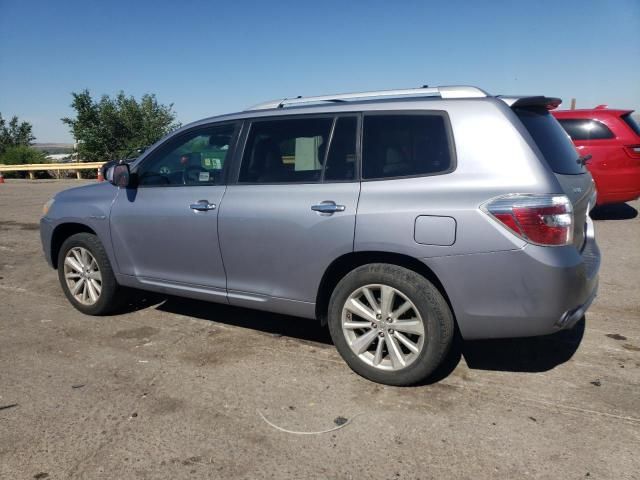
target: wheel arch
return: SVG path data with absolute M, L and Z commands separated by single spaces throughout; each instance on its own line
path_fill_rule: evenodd
M 413 271 L 427 278 L 439 291 L 445 299 L 455 319 L 455 313 L 443 284 L 438 277 L 428 265 L 413 257 L 403 254 L 379 251 L 364 251 L 360 252 L 351 252 L 340 257 L 333 261 L 325 271 L 319 285 L 315 303 L 316 315 L 322 325 L 326 325 L 329 302 L 332 293 L 339 281 L 350 271 L 363 265 L 374 263 L 386 263 L 403 267 Z
M 50 249 L 53 268 L 57 270 L 57 259 L 62 245 L 67 238 L 78 233 L 89 233 L 97 236 L 96 232 L 90 227 L 85 224 L 73 222 L 63 223 L 57 226 L 54 230 L 51 238 Z

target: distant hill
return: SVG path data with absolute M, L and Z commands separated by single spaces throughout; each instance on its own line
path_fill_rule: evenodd
M 31 146 L 36 149 L 41 151 L 45 151 L 51 154 L 55 154 L 72 153 L 73 151 L 73 144 L 69 143 L 35 143 Z

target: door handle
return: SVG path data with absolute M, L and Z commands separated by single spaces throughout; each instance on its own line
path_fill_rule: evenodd
M 215 204 L 211 204 L 208 200 L 199 200 L 199 201 L 190 205 L 190 209 L 191 209 L 195 211 L 206 211 L 213 210 L 217 207 L 216 206 Z
M 343 205 L 339 205 L 332 201 L 324 201 L 318 204 L 311 206 L 311 210 L 318 212 L 322 214 L 332 214 L 336 212 L 343 212 L 347 208 Z

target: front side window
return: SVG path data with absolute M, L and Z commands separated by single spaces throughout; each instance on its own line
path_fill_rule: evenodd
M 383 115 L 365 115 L 364 120 L 362 164 L 363 163 L 363 179 L 371 179 L 436 174 L 450 171 L 453 165 L 451 146 L 444 116 L 439 114 L 387 114 Z
M 148 158 L 144 160 L 137 172 L 139 186 L 216 185 L 222 183 L 222 174 L 236 130 L 236 124 L 226 124 L 197 129 L 179 136 L 163 145 Z
M 607 139 L 614 138 L 613 132 L 604 124 L 596 120 L 584 119 L 557 119 L 572 140 L 588 140 Z
M 256 121 L 252 123 L 244 151 L 239 178 L 240 183 L 304 183 L 320 181 L 331 129 L 333 122 L 333 118 L 301 118 L 295 119 Z

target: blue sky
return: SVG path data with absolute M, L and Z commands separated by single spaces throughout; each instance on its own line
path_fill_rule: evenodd
M 72 114 L 70 93 L 87 87 L 94 95 L 113 94 L 121 90 L 137 97 L 147 92 L 156 94 L 162 103 L 172 103 L 183 124 L 206 116 L 238 110 L 255 103 L 277 97 L 444 84 L 475 84 L 494 94 L 540 93 L 563 98 L 568 109 L 571 96 L 577 98 L 578 107 L 588 107 L 603 103 L 640 110 L 640 0 L 524 1 L 323 1 L 126 1 L 64 0 L 54 1 L 0 0 L 0 111 L 5 118 L 14 114 L 33 123 L 38 142 L 63 142 L 72 140 L 67 128 L 58 119 Z

